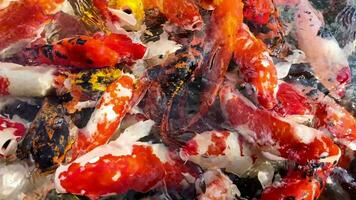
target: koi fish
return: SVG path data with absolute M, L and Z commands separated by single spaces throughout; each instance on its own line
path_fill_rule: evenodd
M 295 161 L 299 164 L 306 164 L 309 162 L 326 162 L 330 163 L 337 162 L 340 157 L 341 152 L 337 145 L 326 135 L 324 133 L 312 128 L 283 119 L 272 112 L 261 109 L 259 109 L 255 106 L 240 93 L 231 86 L 225 85 L 220 92 L 220 101 L 227 120 L 234 129 L 244 136 L 245 139 L 257 145 L 260 150 L 264 152 L 264 155 L 271 159 L 278 160 L 282 160 L 287 159 Z
M 309 89 L 299 85 L 282 82 L 279 86 L 279 90 L 277 94 L 277 98 L 281 104 L 275 108 L 279 114 L 292 116 L 295 115 L 308 117 L 313 116 L 310 120 L 310 125 L 315 128 L 323 131 L 329 133 L 332 138 L 338 143 L 344 145 L 352 150 L 356 150 L 356 121 L 352 114 L 339 105 L 332 99 L 324 95 L 320 92 L 314 90 L 314 95 L 310 96 L 305 95 L 302 91 L 308 92 Z
M 146 47 L 140 44 L 132 42 L 132 41 L 128 36 L 120 34 L 111 34 L 104 37 L 98 34 L 92 37 L 90 36 L 79 36 L 71 38 L 67 38 L 51 44 L 35 45 L 29 48 L 24 51 L 24 57 L 28 59 L 32 63 L 36 63 L 58 65 L 68 67 L 68 66 L 80 68 L 92 68 L 113 67 L 118 63 L 131 63 L 138 59 L 141 59 L 144 55 L 146 51 Z
M 271 199 L 278 200 L 292 199 L 297 200 L 312 200 L 317 199 L 320 195 L 325 185 L 327 177 L 328 177 L 331 171 L 330 167 L 325 169 L 317 169 L 313 176 L 304 175 L 302 174 L 306 172 L 297 171 L 293 171 L 289 173 L 286 177 L 282 178 L 281 182 L 275 184 L 271 186 L 263 191 L 261 196 L 261 200 L 267 200 Z
M 255 158 L 253 158 L 253 151 L 249 145 L 244 141 L 244 139 L 235 132 L 223 131 L 208 131 L 196 135 L 183 146 L 180 151 L 180 155 L 183 160 L 188 160 L 193 162 L 197 164 L 205 169 L 209 169 L 224 168 L 228 172 L 233 173 L 237 175 L 242 175 L 253 165 Z
M 130 108 L 129 104 L 131 99 L 133 95 L 134 85 L 135 80 L 133 76 L 129 74 L 123 74 L 116 81 L 109 85 L 104 93 L 99 100 L 94 111 L 91 116 L 87 124 L 83 129 L 79 130 L 78 137 L 75 143 L 73 149 L 73 158 L 83 154 L 93 149 L 98 146 L 105 144 L 112 136 L 120 125 L 123 118 Z
M 58 192 L 63 193 L 71 193 L 85 195 L 92 199 L 96 199 L 101 196 L 111 194 L 123 194 L 131 190 L 139 192 L 147 192 L 153 189 L 166 186 L 168 188 L 177 188 L 184 187 L 184 182 L 190 178 L 194 181 L 197 176 L 184 162 L 175 158 L 172 153 L 162 144 L 151 144 L 147 142 L 138 142 L 137 140 L 147 135 L 154 123 L 151 119 L 137 123 L 127 128 L 116 140 L 98 147 L 79 157 L 69 164 L 60 166 L 56 171 L 55 176 L 55 186 Z
M 244 22 L 248 25 L 250 29 L 255 35 L 259 39 L 264 42 L 271 51 L 272 55 L 279 56 L 280 53 L 281 55 L 281 51 L 285 50 L 284 42 L 284 29 L 280 19 L 278 11 L 272 0 L 244 0 Z
M 331 95 L 337 98 L 344 96 L 345 88 L 351 81 L 351 73 L 347 58 L 334 37 L 325 27 L 324 21 L 322 15 L 314 9 L 308 0 L 300 0 L 295 14 L 296 34 L 298 41 L 298 47 L 305 52 L 308 61 L 312 66 L 314 72 L 324 86 L 329 90 Z M 316 52 L 315 47 L 319 47 Z
M 65 116 L 65 111 L 62 105 L 58 104 L 55 99 L 46 99 L 33 122 L 32 122 L 26 135 L 19 145 L 17 152 L 17 156 L 21 159 L 27 158 L 31 155 L 37 167 L 43 172 L 50 171 L 54 169 L 63 162 L 68 151 L 71 147 L 72 142 L 70 136 L 70 125 Z
M 235 46 L 234 54 L 234 58 L 236 63 L 240 64 L 239 74 L 245 82 L 251 84 L 256 92 L 256 101 L 264 107 L 270 109 L 274 107 L 276 103 L 275 92 L 276 94 L 277 80 L 277 72 L 272 59 L 270 56 L 266 46 L 259 39 L 255 38 L 246 25 L 242 25 L 242 26 L 236 35 L 237 42 Z

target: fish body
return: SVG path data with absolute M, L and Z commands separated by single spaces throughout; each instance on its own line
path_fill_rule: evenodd
M 101 35 L 97 34 L 93 36 L 85 36 L 85 35 L 68 38 L 49 44 L 35 44 L 25 50 L 23 56 L 32 63 L 56 65 L 67 67 L 88 68 L 94 68 L 113 67 L 118 63 L 133 63 L 134 61 L 143 57 L 146 51 L 146 47 L 140 44 L 133 42 L 127 35 L 120 34 Z
M 79 131 L 77 140 L 74 146 L 73 151 L 73 156 L 74 158 L 87 152 L 93 149 L 98 146 L 102 145 L 108 142 L 119 126 L 123 118 L 130 108 L 129 102 L 133 95 L 134 85 L 135 80 L 133 76 L 129 74 L 124 74 L 114 82 L 108 86 L 106 90 L 103 94 L 99 100 L 93 113 L 87 124 L 84 128 Z
M 264 42 L 268 47 L 272 54 L 278 57 L 285 52 L 280 53 L 285 49 L 284 42 L 284 28 L 281 22 L 278 11 L 275 5 L 273 0 L 244 0 L 244 21 L 249 27 L 256 37 Z
M 268 199 L 281 200 L 291 199 L 298 200 L 312 200 L 317 199 L 320 195 L 325 185 L 326 180 L 333 168 L 333 167 L 328 166 L 323 169 L 317 169 L 311 176 L 305 175 L 300 171 L 292 171 L 285 177 L 279 182 L 267 188 L 263 191 L 261 196 L 261 200 L 270 200 Z
M 223 168 L 227 171 L 235 174 L 241 176 L 253 165 L 254 161 L 254 153 L 244 139 L 235 132 L 223 131 L 206 131 L 195 136 L 190 140 L 181 148 L 180 153 L 182 160 L 189 160 L 197 164 L 205 169 L 210 169 Z
M 12 63 L 0 62 L 0 96 L 10 96 L 33 97 L 42 97 L 49 94 L 53 88 L 54 84 L 54 75 L 55 71 L 52 67 L 30 66 L 24 66 Z
M 101 196 L 112 194 L 124 194 L 131 190 L 138 192 L 147 192 L 153 189 L 163 187 L 178 189 L 184 186 L 185 177 L 192 178 L 194 182 L 196 176 L 195 172 L 188 167 L 182 160 L 175 158 L 174 153 L 169 151 L 169 149 L 162 144 L 153 144 L 146 142 L 138 142 L 137 140 L 147 135 L 150 131 L 154 123 L 152 120 L 147 120 L 138 122 L 128 128 L 115 140 L 100 146 L 79 157 L 67 165 L 62 165 L 56 170 L 55 177 L 55 186 L 58 192 L 65 193 L 69 192 L 71 193 L 85 195 L 93 199 L 97 199 Z
M 276 68 L 265 44 L 254 36 L 246 25 L 243 25 L 237 33 L 236 36 L 237 43 L 234 52 L 234 56 L 235 62 L 239 64 L 239 74 L 244 81 L 252 86 L 256 92 L 256 94 L 254 98 L 257 103 L 268 109 L 270 109 L 274 107 L 276 103 L 275 93 L 277 85 L 277 73 Z
M 325 25 L 322 14 L 314 9 L 308 0 L 300 0 L 295 14 L 296 34 L 298 41 L 298 47 L 305 52 L 308 61 L 312 66 L 313 71 L 320 80 L 321 83 L 329 90 L 331 95 L 338 98 L 342 97 L 345 93 L 345 88 L 351 81 L 351 73 L 347 58 L 343 51 L 334 37 L 325 27 Z
M 260 150 L 268 153 L 264 155 L 271 155 L 275 158 L 269 157 L 269 158 L 281 160 L 286 159 L 294 160 L 297 163 L 306 165 L 309 162 L 333 162 L 339 159 L 341 152 L 337 145 L 333 143 L 332 139 L 322 132 L 306 126 L 284 119 L 269 111 L 257 108 L 247 99 L 240 93 L 231 86 L 226 85 L 220 90 L 220 100 L 223 112 L 225 113 L 225 117 L 234 129 L 243 135 L 246 140 L 256 144 Z
M 28 132 L 20 144 L 17 153 L 18 157 L 22 159 L 27 158 L 31 155 L 34 160 L 37 167 L 43 172 L 50 171 L 56 168 L 64 159 L 68 150 L 70 149 L 72 144 L 70 136 L 70 125 L 65 116 L 65 111 L 62 105 L 58 104 L 55 100 L 51 99 L 47 99 L 43 104 L 40 110 L 37 114 L 36 117 L 30 126 Z

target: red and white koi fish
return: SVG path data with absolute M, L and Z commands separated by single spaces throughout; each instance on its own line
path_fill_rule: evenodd
M 269 54 L 268 50 L 265 44 L 261 41 L 253 36 L 248 27 L 244 23 L 239 30 L 236 35 L 237 41 L 234 52 L 234 56 L 236 63 L 239 63 L 240 65 L 239 71 L 244 81 L 252 85 L 256 91 L 256 101 L 266 108 L 269 109 L 273 108 L 276 103 L 275 95 L 277 83 L 277 72 L 272 59 Z
M 314 128 L 318 129 L 325 132 L 328 132 L 337 143 L 344 145 L 352 150 L 356 150 L 356 119 L 349 112 L 339 105 L 332 99 L 319 92 L 316 92 L 311 98 L 304 94 L 302 90 L 309 91 L 309 89 L 299 85 L 282 82 L 279 85 L 279 89 L 277 93 L 277 98 L 280 103 L 276 108 L 276 111 L 283 116 L 300 116 L 308 119 Z
M 98 147 L 78 158 L 69 164 L 60 166 L 56 171 L 55 176 L 55 186 L 58 192 L 63 193 L 69 193 L 85 195 L 92 199 L 96 199 L 101 196 L 112 194 L 123 194 L 130 190 L 141 192 L 145 192 L 160 187 L 174 188 L 177 189 L 186 186 L 187 181 L 194 183 L 197 174 L 182 161 L 176 158 L 173 152 L 171 152 L 162 144 L 152 144 L 145 142 L 136 142 L 142 137 L 148 135 L 154 123 L 152 120 L 141 121 L 127 128 L 118 139 L 109 143 Z
M 335 141 L 344 145 L 354 151 L 356 150 L 356 119 L 352 115 L 352 114 L 347 111 L 342 107 L 336 103 L 330 98 L 326 98 L 320 105 L 319 103 L 316 113 L 316 119 L 313 127 L 323 130 L 327 130 L 331 134 Z
M 108 142 L 108 141 L 115 132 L 119 126 L 123 118 L 130 108 L 130 101 L 133 95 L 135 79 L 132 75 L 128 74 L 122 74 L 122 76 L 114 82 L 108 86 L 106 90 L 99 100 L 93 113 L 87 124 L 83 129 L 79 130 L 77 141 L 74 145 L 73 150 L 73 156 L 74 158 L 87 152 L 93 149 L 98 146 L 102 145 Z
M 318 199 L 325 185 L 327 177 L 329 176 L 333 168 L 330 164 L 325 167 L 321 169 L 317 169 L 311 176 L 308 176 L 307 172 L 297 171 L 292 171 L 285 177 L 281 181 L 274 184 L 263 191 L 261 196 L 261 200 L 284 200 L 288 199 L 301 200 L 313 200 Z
M 197 164 L 205 169 L 216 169 L 223 168 L 227 171 L 233 173 L 237 175 L 241 175 L 249 169 L 253 165 L 255 158 L 251 149 L 251 146 L 246 143 L 242 137 L 235 132 L 223 131 L 209 131 L 198 134 L 188 141 L 185 145 L 180 151 L 180 155 L 183 160 L 188 160 L 193 162 Z
M 278 116 L 272 112 L 261 109 L 259 109 L 233 87 L 226 84 L 220 91 L 220 100 L 225 116 L 227 120 L 233 128 L 243 135 L 246 141 L 256 144 L 263 153 L 266 156 L 270 159 L 287 159 L 295 161 L 299 164 L 305 164 L 311 161 L 316 162 L 334 162 L 339 159 L 341 152 L 337 145 L 326 135 L 324 133 L 312 128 L 289 121 Z

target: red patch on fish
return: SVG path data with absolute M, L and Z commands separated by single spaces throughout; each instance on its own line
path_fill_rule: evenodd
M 284 120 L 279 117 L 272 112 L 257 108 L 240 93 L 230 87 L 225 87 L 220 92 L 220 101 L 226 113 L 226 117 L 232 126 L 245 132 L 261 148 L 270 152 L 271 148 L 279 152 L 282 157 L 296 161 L 296 162 L 305 164 L 311 160 L 319 160 L 322 153 L 326 152 L 328 156 L 336 156 L 341 152 L 329 137 L 316 130 Z M 313 134 L 307 136 L 308 140 L 304 142 L 304 138 L 301 138 L 302 131 L 306 134 Z
M 171 151 L 169 151 L 169 161 L 165 163 L 163 163 L 163 165 L 165 172 L 165 176 L 164 180 L 167 188 L 172 189 L 178 190 L 181 189 L 181 184 L 182 180 L 186 180 L 184 174 L 188 175 L 195 178 L 199 176 L 199 174 L 195 167 L 188 165 L 179 158 L 175 152 Z
M 78 194 L 83 194 L 95 200 L 100 196 L 110 194 L 124 194 L 131 190 L 139 192 L 147 192 L 161 186 L 177 189 L 181 188 L 181 183 L 184 179 L 184 174 L 189 174 L 193 177 L 197 177 L 197 172 L 192 168 L 187 165 L 175 155 L 175 152 L 163 152 L 168 149 L 164 149 L 159 153 L 169 154 L 169 161 L 165 162 L 158 157 L 151 146 L 133 144 L 131 153 L 127 155 L 116 155 L 109 152 L 99 157 L 91 157 L 90 160 L 86 160 L 81 163 L 73 163 L 69 165 L 68 169 L 58 174 L 58 179 L 62 188 L 71 193 Z
M 14 135 L 22 138 L 24 135 L 26 131 L 26 129 L 24 125 L 20 123 L 12 121 L 6 118 L 0 117 L 0 131 L 5 130 L 3 129 L 13 128 L 15 129 L 14 134 Z
M 5 96 L 9 95 L 9 87 L 10 83 L 8 79 L 8 78 L 0 76 L 0 96 Z
M 81 130 L 78 135 L 77 141 L 73 148 L 73 158 L 74 158 L 87 152 L 100 145 L 107 143 L 107 142 L 115 132 L 120 124 L 123 118 L 130 108 L 130 101 L 134 88 L 134 78 L 130 76 L 124 74 L 117 80 L 108 86 L 106 90 L 98 102 L 96 109 L 92 115 L 89 121 L 87 126 L 96 127 L 96 130 L 91 130 L 92 128 Z M 112 111 L 116 116 L 106 116 Z M 100 120 L 94 119 L 96 117 L 100 118 Z M 89 123 L 96 123 L 93 125 Z
M 283 83 L 279 85 L 277 94 L 277 98 L 279 102 L 279 106 L 278 104 L 274 109 L 275 111 L 283 116 L 286 115 L 301 115 L 312 114 L 313 107 L 312 106 L 310 101 L 302 94 L 298 91 L 294 89 L 293 85 L 287 83 Z
M 80 194 L 84 191 L 84 194 L 90 197 L 97 197 L 103 195 L 112 193 L 123 194 L 130 190 L 133 190 L 139 192 L 146 192 L 154 188 L 166 175 L 160 160 L 153 152 L 152 147 L 134 145 L 131 155 L 113 156 L 115 155 L 108 154 L 101 157 L 95 162 L 88 161 L 84 164 L 75 163 L 71 164 L 67 170 L 58 175 L 62 187 L 66 189 L 66 191 L 71 193 Z
M 227 144 L 226 146 L 226 141 L 227 137 L 231 134 L 228 132 L 213 132 L 212 137 L 211 135 L 211 140 L 213 144 L 210 144 L 208 148 L 208 155 L 216 155 L 216 156 L 220 155 L 224 155 L 224 151 L 225 151 Z
M 184 148 L 184 152 L 189 155 L 198 155 L 198 144 L 196 140 L 191 140 L 187 142 Z

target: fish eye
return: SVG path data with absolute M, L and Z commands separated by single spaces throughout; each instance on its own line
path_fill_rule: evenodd
M 123 9 L 123 13 L 124 12 L 127 14 L 132 14 L 132 10 L 130 8 L 126 7 Z

